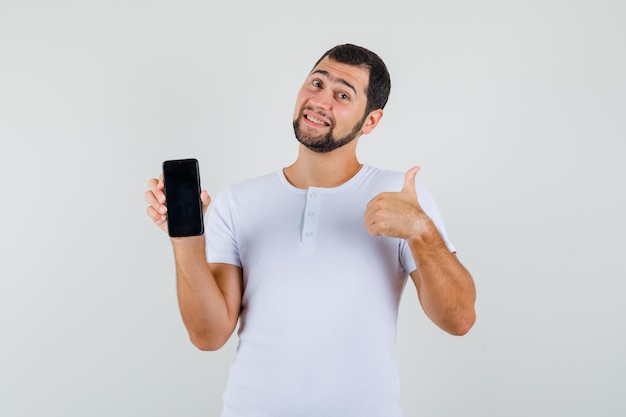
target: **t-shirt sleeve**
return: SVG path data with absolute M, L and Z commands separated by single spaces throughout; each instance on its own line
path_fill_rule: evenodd
M 448 237 L 443 219 L 439 209 L 435 201 L 427 187 L 418 179 L 416 179 L 416 190 L 419 204 L 425 212 L 431 219 L 435 225 L 447 248 L 452 252 L 457 252 L 455 247 Z M 405 240 L 401 240 L 400 246 L 402 264 L 407 273 L 413 272 L 417 268 L 408 244 Z
M 216 196 L 211 205 L 209 211 L 205 226 L 206 250 L 207 258 L 209 263 L 223 263 L 235 265 L 241 267 L 241 263 L 235 228 L 234 218 L 230 201 L 230 192 L 226 190 Z

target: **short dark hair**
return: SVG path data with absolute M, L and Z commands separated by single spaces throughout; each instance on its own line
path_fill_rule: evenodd
M 383 109 L 387 103 L 390 92 L 391 85 L 389 73 L 385 64 L 379 56 L 373 52 L 365 48 L 351 44 L 345 44 L 336 46 L 325 52 L 322 56 L 316 63 L 314 68 L 326 57 L 334 61 L 345 64 L 366 67 L 369 71 L 369 80 L 367 92 L 367 102 L 365 114 L 369 114 L 372 110 Z

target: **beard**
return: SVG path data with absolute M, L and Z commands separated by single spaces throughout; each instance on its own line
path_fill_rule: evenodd
M 294 132 L 297 140 L 303 145 L 310 150 L 319 153 L 327 153 L 346 145 L 361 135 L 361 129 L 366 117 L 366 115 L 354 126 L 350 133 L 342 137 L 338 138 L 334 138 L 334 129 L 335 127 L 334 120 L 331 124 L 328 133 L 315 136 L 304 133 L 304 129 L 302 129 L 301 124 L 303 116 L 303 112 L 308 109 L 302 109 L 297 118 L 294 119 L 293 124 Z

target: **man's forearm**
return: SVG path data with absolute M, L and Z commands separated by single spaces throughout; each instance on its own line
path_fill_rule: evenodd
M 462 335 L 468 332 L 475 321 L 475 312 L 474 307 L 476 294 L 473 280 L 469 272 L 458 260 L 455 254 L 450 252 L 433 224 L 427 231 L 408 241 L 418 269 L 411 275 L 417 288 L 420 301 L 426 313 L 432 321 L 444 330 L 455 335 Z
M 172 238 L 176 266 L 177 288 L 177 297 L 182 318 L 191 340 L 197 347 L 203 350 L 214 350 L 222 346 L 231 334 L 237 319 L 232 317 L 233 312 L 229 312 L 226 300 L 210 268 L 206 258 L 204 236 L 182 238 Z

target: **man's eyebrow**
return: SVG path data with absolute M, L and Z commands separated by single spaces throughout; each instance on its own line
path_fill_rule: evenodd
M 349 82 L 342 78 L 336 78 L 331 76 L 328 71 L 317 69 L 319 70 L 315 70 L 310 74 L 321 74 L 325 76 L 327 78 L 333 81 L 335 81 L 345 85 L 351 89 L 354 92 L 355 96 L 358 95 L 356 88 L 351 84 Z

